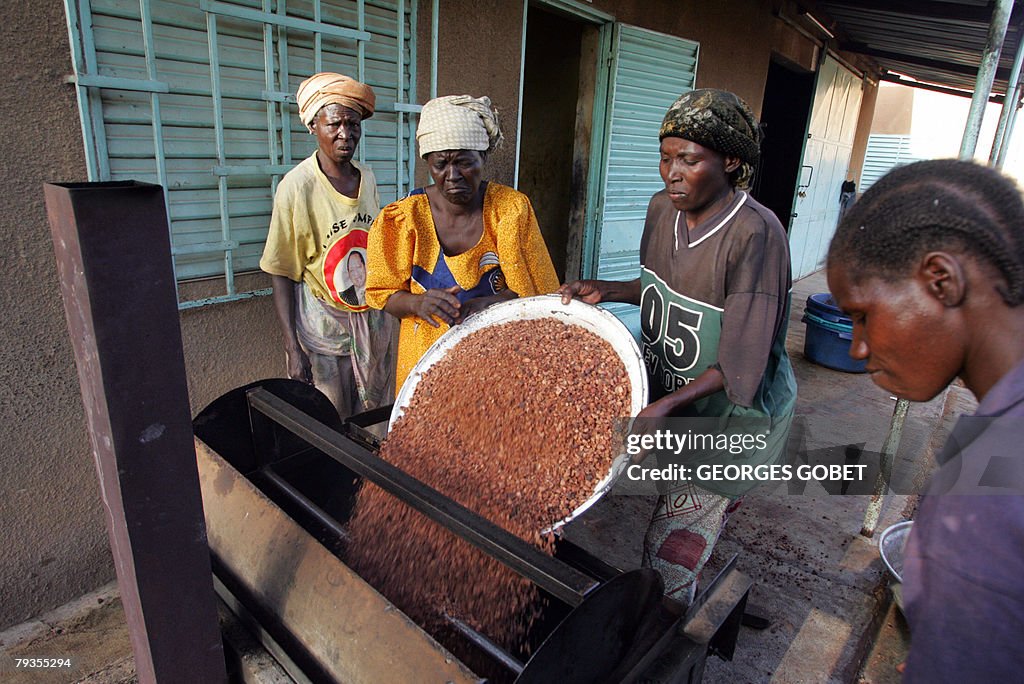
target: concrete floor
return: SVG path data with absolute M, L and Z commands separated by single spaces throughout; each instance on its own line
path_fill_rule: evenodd
M 905 623 L 890 607 L 886 579 L 874 540 L 860 535 L 869 495 L 831 495 L 817 485 L 810 485 L 800 494 L 789 493 L 785 487 L 752 491 L 730 521 L 705 574 L 709 577 L 734 554 L 738 554 L 738 568 L 755 580 L 747 610 L 772 622 L 765 630 L 742 629 L 734 661 L 708 660 L 704 682 L 754 683 L 897 682 L 896 667 L 906 649 Z M 42 683 L 86 682 L 111 684 L 134 681 L 127 633 L 115 588 L 109 587 L 44 617 L 0 634 L 0 681 Z M 800 321 L 807 295 L 828 290 L 822 273 L 796 282 L 787 344 L 799 383 L 797 415 L 804 418 L 804 447 L 815 449 L 855 443 L 878 453 L 887 433 L 895 402 L 865 376 L 836 372 L 807 362 L 803 356 L 804 326 Z M 894 482 L 905 491 L 926 481 L 933 451 L 957 415 L 973 410 L 973 402 L 966 390 L 954 387 L 945 397 L 912 406 L 894 469 Z M 638 559 L 645 520 L 635 497 L 620 497 L 633 500 L 613 505 L 620 510 L 592 517 L 590 533 L 607 538 L 627 558 Z M 913 516 L 914 496 L 886 495 L 875 537 L 889 524 Z M 72 657 L 73 667 L 45 672 L 13 668 L 14 657 Z M 624 522 L 619 514 L 623 505 L 637 511 L 633 520 Z

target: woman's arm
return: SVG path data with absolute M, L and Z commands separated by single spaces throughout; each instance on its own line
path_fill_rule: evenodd
M 715 367 L 710 367 L 686 385 L 654 402 L 650 403 L 638 413 L 637 418 L 659 418 L 671 416 L 677 411 L 704 397 L 708 396 L 724 389 L 724 375 Z M 636 464 L 642 463 L 648 456 L 649 452 L 642 452 L 631 457 L 630 462 Z
M 283 335 L 286 358 L 287 373 L 289 378 L 301 381 L 312 384 L 312 375 L 311 366 L 308 356 L 299 344 L 295 324 L 295 283 L 287 277 L 278 275 L 272 275 L 273 299 L 280 327 Z
M 494 234 L 501 268 L 505 277 L 507 288 L 521 297 L 526 297 L 555 292 L 559 286 L 559 280 L 539 227 L 533 207 L 526 195 L 505 186 L 495 186 L 493 192 L 489 193 L 490 203 L 485 203 L 484 212 L 485 230 Z
M 790 285 L 789 270 L 790 260 L 785 233 L 775 221 L 774 225 L 765 223 L 749 229 L 749 235 L 739 235 L 728 260 L 730 272 L 726 282 L 726 291 L 717 362 L 725 378 L 725 391 L 730 401 L 741 406 L 750 407 L 762 383 L 777 336 L 786 324 Z
M 702 398 L 723 390 L 725 386 L 723 373 L 716 367 L 710 367 L 686 385 L 648 405 L 638 414 L 637 418 L 651 418 L 668 416 Z
M 383 310 L 400 319 L 414 315 L 416 296 L 409 292 L 416 238 L 411 215 L 412 208 L 405 202 L 397 202 L 383 208 L 370 228 L 367 247 L 367 279 L 365 289 L 366 302 L 371 307 Z

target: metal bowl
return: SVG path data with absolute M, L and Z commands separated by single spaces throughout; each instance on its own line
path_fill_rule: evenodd
M 630 415 L 635 416 L 646 405 L 648 393 L 648 378 L 641 353 L 631 333 L 615 316 L 603 309 L 575 300 L 564 306 L 558 294 L 514 299 L 493 305 L 449 329 L 430 347 L 413 368 L 399 392 L 392 411 L 388 427 L 392 427 L 408 406 L 419 382 L 427 371 L 463 339 L 482 329 L 512 321 L 553 318 L 568 324 L 576 324 L 606 340 L 612 347 L 623 363 L 631 386 Z M 591 497 L 564 519 L 554 524 L 550 529 L 556 529 L 578 516 L 591 506 L 609 489 L 617 474 L 628 462 L 623 454 L 611 464 L 606 475 L 599 480 Z
M 635 415 L 646 406 L 648 391 L 648 380 L 640 351 L 628 328 L 606 310 L 573 299 L 567 306 L 561 303 L 559 295 L 542 295 L 515 299 L 496 304 L 470 317 L 460 324 L 449 329 L 426 351 L 409 374 L 397 396 L 389 423 L 389 429 L 403 413 L 410 402 L 416 387 L 425 373 L 463 339 L 482 329 L 517 320 L 528 320 L 544 318 L 554 318 L 568 324 L 576 324 L 606 340 L 623 362 L 631 385 L 631 415 Z
M 902 582 L 902 575 L 904 563 L 904 554 L 907 541 L 914 521 L 903 521 L 890 526 L 884 530 L 878 540 L 879 549 L 882 560 L 889 572 L 897 582 Z

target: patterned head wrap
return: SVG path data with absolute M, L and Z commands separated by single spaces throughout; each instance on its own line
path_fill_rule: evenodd
M 691 90 L 679 97 L 666 112 L 659 134 L 659 140 L 669 136 L 683 138 L 714 150 L 724 155 L 737 157 L 743 164 L 734 177 L 734 184 L 739 187 L 746 187 L 752 178 L 754 169 L 758 161 L 761 136 L 759 125 L 748 105 L 736 95 L 727 91 L 712 89 Z
M 363 119 L 371 117 L 375 109 L 375 95 L 371 87 L 341 74 L 329 72 L 322 72 L 313 75 L 299 85 L 296 95 L 300 119 L 308 127 L 321 108 L 329 104 L 338 104 L 360 113 Z
M 425 157 L 432 152 L 450 150 L 460 150 L 493 151 L 503 140 L 496 112 L 487 96 L 476 98 L 467 95 L 441 97 L 428 101 L 421 111 L 416 135 L 421 157 Z

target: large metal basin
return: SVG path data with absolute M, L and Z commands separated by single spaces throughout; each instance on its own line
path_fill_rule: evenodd
M 399 392 L 391 414 L 389 428 L 403 414 L 424 374 L 457 344 L 470 335 L 485 328 L 513 321 L 552 318 L 568 324 L 576 324 L 597 335 L 609 343 L 624 365 L 631 386 L 630 401 L 630 415 L 635 416 L 646 405 L 648 394 L 648 379 L 640 351 L 631 333 L 615 316 L 601 308 L 575 300 L 564 306 L 558 295 L 543 295 L 506 301 L 492 306 L 449 329 L 429 348 L 410 373 Z M 626 457 L 621 455 L 614 460 L 605 476 L 599 479 L 591 496 L 568 516 L 551 527 L 555 530 L 578 516 L 595 503 L 610 487 L 618 473 L 626 464 Z

